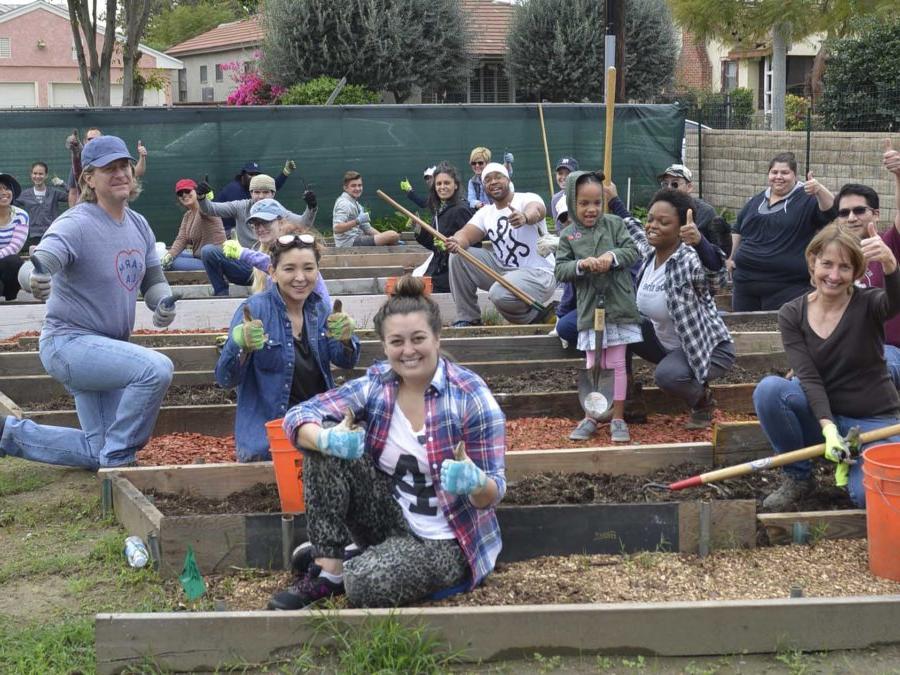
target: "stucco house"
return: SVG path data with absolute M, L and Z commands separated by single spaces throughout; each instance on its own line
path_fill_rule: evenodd
M 265 32 L 256 16 L 244 20 L 224 23 L 209 31 L 169 48 L 166 53 L 183 61 L 185 66 L 175 100 L 179 103 L 223 103 L 236 85 L 224 65 L 236 62 L 246 69 L 255 67 L 256 60 L 255 54 L 262 44 Z M 510 0 L 461 0 L 462 11 L 476 31 L 477 39 L 469 46 L 476 65 L 470 77 L 453 90 L 417 92 L 409 102 L 438 103 L 503 103 L 516 101 L 516 87 L 505 66 L 506 37 L 514 8 Z M 391 94 L 385 94 L 385 101 L 393 101 Z
M 40 0 L 19 6 L 0 5 L 0 108 L 59 107 L 82 107 L 87 105 L 81 83 L 74 41 L 67 9 Z M 168 105 L 172 103 L 172 82 L 177 83 L 177 74 L 183 66 L 179 60 L 141 44 L 142 57 L 140 63 L 142 69 L 159 69 L 170 84 L 163 91 L 147 90 L 144 97 L 144 106 Z M 121 105 L 123 68 L 120 55 L 114 54 L 111 72 L 111 103 L 115 106 Z

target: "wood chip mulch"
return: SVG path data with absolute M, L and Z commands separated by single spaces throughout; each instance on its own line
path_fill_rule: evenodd
M 236 460 L 234 436 L 217 437 L 191 433 L 175 433 L 153 438 L 138 455 L 139 464 L 143 466 L 202 463 L 231 462 Z M 508 451 L 581 447 L 610 446 L 609 425 L 603 425 L 593 439 L 586 441 L 571 441 L 567 437 L 577 422 L 571 418 L 524 418 L 506 421 Z M 686 415 L 650 415 L 647 424 L 629 424 L 632 445 L 711 441 L 711 430 L 685 430 Z M 717 410 L 716 422 L 753 420 L 753 416 L 729 414 Z
M 643 553 L 627 555 L 583 555 L 564 557 L 547 557 L 499 566 L 483 585 L 472 592 L 422 606 L 520 605 L 525 604 L 650 602 L 776 599 L 789 598 L 792 587 L 800 587 L 805 597 L 826 597 L 899 594 L 900 583 L 875 577 L 868 569 L 866 540 L 820 541 L 813 546 L 783 546 L 754 549 L 713 551 L 706 559 L 694 555 L 670 553 Z M 213 597 L 223 599 L 229 610 L 246 611 L 264 609 L 272 594 L 285 588 L 291 581 L 288 573 L 241 569 L 230 575 L 211 575 L 206 578 L 209 593 L 193 610 L 211 607 Z M 184 608 L 178 581 L 168 581 L 165 588 L 173 606 Z

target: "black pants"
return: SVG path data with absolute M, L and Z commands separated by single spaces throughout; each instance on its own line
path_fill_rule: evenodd
M 24 261 L 16 254 L 0 258 L 0 293 L 4 296 L 7 301 L 15 300 L 21 287 L 20 286 L 17 278 L 18 272 Z
M 744 280 L 736 276 L 734 280 L 732 300 L 732 311 L 738 312 L 755 311 L 769 311 L 778 310 L 783 304 L 813 290 L 808 282 L 795 283 L 776 282 L 753 280 Z

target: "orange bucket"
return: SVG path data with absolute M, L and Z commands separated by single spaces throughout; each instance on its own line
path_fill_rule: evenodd
M 265 423 L 266 430 L 270 443 L 270 451 L 274 465 L 275 475 L 282 511 L 286 513 L 303 513 L 305 510 L 303 494 L 302 469 L 303 459 L 301 452 L 296 449 L 284 433 L 282 426 L 283 419 L 278 419 Z
M 400 277 L 394 276 L 386 278 L 385 289 L 385 294 L 389 296 L 392 295 L 397 282 Z M 432 277 L 426 276 L 421 278 L 424 279 L 425 287 L 424 293 L 426 296 L 432 294 Z
M 900 492 L 900 443 L 886 443 L 867 448 L 863 453 L 863 485 L 865 489 L 868 545 L 870 570 L 874 575 L 885 578 L 900 581 Z

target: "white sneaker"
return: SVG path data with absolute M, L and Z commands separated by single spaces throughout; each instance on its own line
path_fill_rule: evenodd
M 610 424 L 610 434 L 612 442 L 630 442 L 630 436 L 627 423 L 621 419 L 613 419 Z

